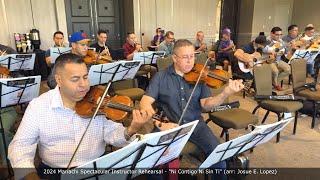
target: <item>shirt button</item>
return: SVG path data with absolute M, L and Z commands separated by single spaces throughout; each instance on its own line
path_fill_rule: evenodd
M 184 101 L 184 98 L 180 99 L 183 101 Z
M 181 87 L 181 91 L 182 90 L 185 88 Z

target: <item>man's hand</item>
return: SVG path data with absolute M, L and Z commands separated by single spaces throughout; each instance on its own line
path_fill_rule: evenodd
M 103 50 L 100 54 L 100 56 L 106 55 L 110 56 L 110 53 L 108 49 L 107 48 Z
M 166 122 L 166 123 L 158 121 L 159 120 L 154 120 L 154 123 L 156 127 L 162 131 L 174 128 L 179 126 L 178 124 L 170 122 Z
M 224 89 L 223 93 L 225 93 L 225 95 L 229 96 L 237 92 L 241 91 L 244 87 L 243 83 L 242 85 L 242 80 L 229 80 L 229 82 L 228 86 Z
M 131 136 L 137 132 L 143 125 L 151 119 L 152 115 L 151 116 L 147 113 L 145 111 L 133 110 L 132 115 L 133 113 L 133 119 L 130 126 L 128 128 L 128 134 Z
M 142 47 L 141 44 L 137 44 L 139 43 L 135 44 L 135 49 L 138 51 L 140 51 Z

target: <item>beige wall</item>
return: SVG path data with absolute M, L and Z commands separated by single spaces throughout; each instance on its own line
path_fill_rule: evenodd
M 319 22 L 320 14 L 319 8 L 320 6 L 320 1 L 318 0 L 294 0 L 293 10 L 292 21 L 293 24 L 297 24 L 302 32 L 304 28 L 307 24 L 313 24 L 318 32 L 320 28 L 320 20 Z
M 267 0 L 269 1 L 261 0 L 255 0 L 254 5 L 254 9 L 252 25 L 252 38 L 256 37 L 259 33 L 263 31 L 267 36 L 269 35 L 271 30 L 273 26 L 278 26 L 283 29 L 284 35 L 286 32 L 287 27 L 291 24 L 291 20 L 293 5 L 293 0 Z
M 42 49 L 48 49 L 52 44 L 52 37 L 53 33 L 59 29 L 66 33 L 67 33 L 65 13 L 64 6 L 64 0 L 31 0 L 31 5 L 29 0 L 0 0 L 1 2 L 0 6 L 1 12 L 0 22 L 4 31 L 0 36 L 0 43 L 8 45 L 14 48 L 15 44 L 13 34 L 14 33 L 25 33 L 29 32 L 33 28 L 40 30 L 41 46 Z M 32 7 L 33 11 L 30 11 Z M 33 16 L 34 19 L 32 19 L 32 14 Z
M 160 27 L 167 31 L 170 30 L 174 32 L 176 39 L 183 38 L 194 40 L 196 32 L 200 30 L 204 31 L 206 38 L 207 42 L 210 42 L 215 36 L 216 31 L 217 31 L 215 23 L 216 15 L 217 0 L 147 0 L 134 0 L 134 22 L 135 32 L 140 40 L 142 40 L 144 46 L 149 45 L 155 33 L 155 28 Z M 144 32 L 144 36 L 139 36 Z

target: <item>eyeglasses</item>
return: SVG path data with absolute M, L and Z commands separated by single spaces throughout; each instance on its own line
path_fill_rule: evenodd
M 190 55 L 179 56 L 176 54 L 174 54 L 175 56 L 186 61 L 190 59 L 194 59 L 195 57 L 195 55 L 194 54 Z

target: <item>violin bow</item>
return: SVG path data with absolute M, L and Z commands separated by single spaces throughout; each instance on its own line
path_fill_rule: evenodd
M 106 87 L 102 96 L 99 101 L 97 108 L 96 108 L 94 113 L 89 122 L 79 142 L 70 160 L 68 164 L 67 169 L 70 169 L 70 166 L 80 146 L 83 140 L 92 121 L 96 116 L 101 106 L 103 101 L 104 101 L 105 96 L 106 96 L 111 84 L 111 80 L 107 85 L 107 87 Z
M 185 107 L 183 110 L 183 111 L 178 122 L 178 125 L 181 125 L 183 117 L 191 101 L 191 99 L 194 93 L 196 88 L 200 81 L 202 74 L 203 73 L 205 68 L 206 68 L 207 63 L 210 58 L 206 58 L 208 59 L 206 60 L 204 65 L 203 68 L 202 68 L 198 78 L 195 84 L 195 86 L 194 86 L 189 98 Z

